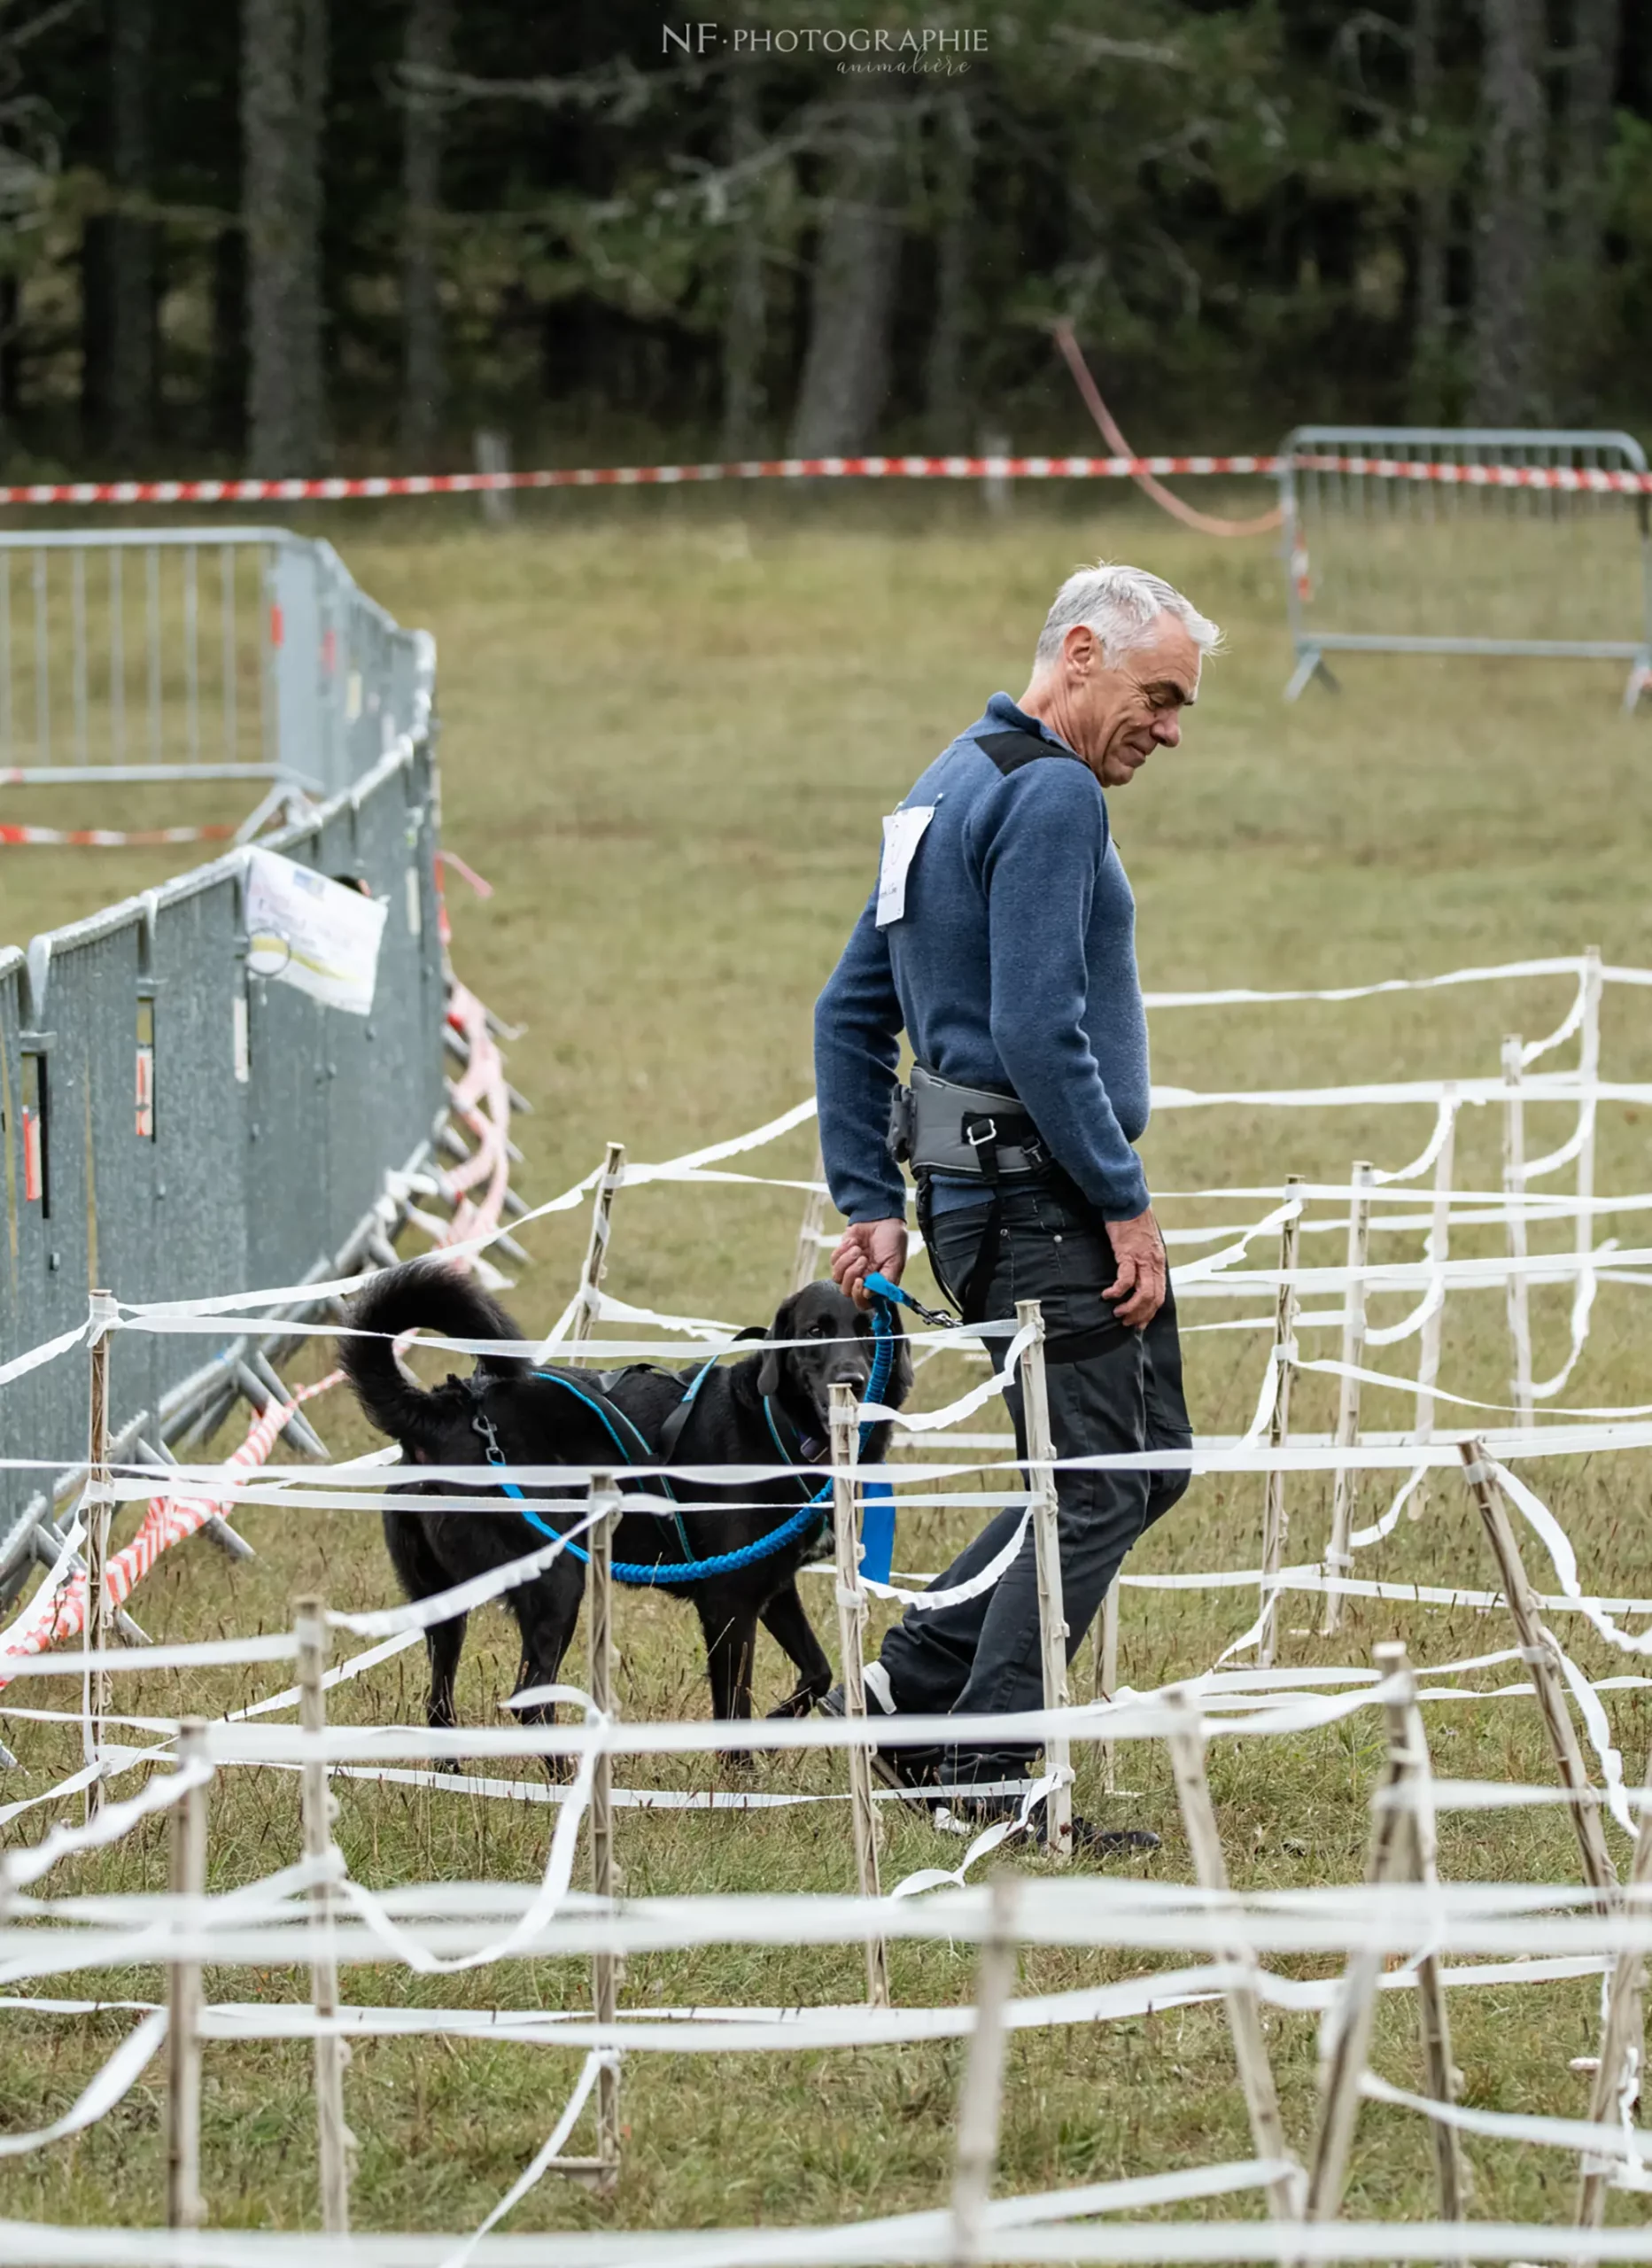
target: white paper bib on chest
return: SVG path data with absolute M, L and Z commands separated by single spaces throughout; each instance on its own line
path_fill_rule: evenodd
M 882 819 L 883 842 L 875 920 L 877 928 L 884 928 L 904 917 L 907 878 L 914 856 L 935 812 L 935 805 L 904 807 Z

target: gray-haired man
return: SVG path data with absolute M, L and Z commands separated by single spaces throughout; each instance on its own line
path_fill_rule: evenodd
M 831 1194 L 849 1222 L 833 1259 L 834 1278 L 858 1297 L 871 1270 L 898 1280 L 907 1252 L 904 1187 L 895 1150 L 912 1160 L 921 1226 L 936 1278 L 969 1322 L 1008 1318 L 1026 1298 L 1043 1301 L 1052 1431 L 1059 1457 L 1190 1446 L 1175 1317 L 1162 1245 L 1135 1148 L 1149 1117 L 1147 1033 L 1134 951 L 1134 900 L 1111 835 L 1104 788 L 1121 788 L 1159 748 L 1175 749 L 1218 630 L 1160 577 L 1105 563 L 1069 577 L 1051 606 L 1020 703 L 1002 695 L 928 767 L 886 827 L 879 882 L 816 1009 L 816 1064 L 822 1143 Z M 1030 1534 L 1007 1573 L 981 1595 L 929 1612 L 910 1607 L 867 1671 L 868 1693 L 888 1713 L 960 1714 L 1038 1708 L 1043 1701 L 1034 1550 Z M 1186 1491 L 1185 1470 L 1060 1472 L 1059 1531 L 1070 1653 L 1084 1636 L 1128 1547 Z M 931 1753 L 890 1748 L 882 1764 L 905 1784 L 989 1783 L 1025 1773 L 1028 1751 L 973 1744 Z M 1004 1550 L 1020 1517 L 1006 1509 L 955 1560 L 936 1588 L 959 1588 Z M 1075 1848 L 1152 1847 L 1157 1837 L 1074 1821 Z M 915 1055 L 910 1099 L 895 1080 L 903 1029 Z M 1022 1456 L 1026 1447 L 1019 1389 L 1008 1393 Z M 984 1795 L 966 1811 L 995 1816 L 1005 1799 Z

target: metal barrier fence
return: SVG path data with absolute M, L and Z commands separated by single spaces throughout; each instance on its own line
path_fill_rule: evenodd
M 437 896 L 438 792 L 431 732 L 432 642 L 388 624 L 382 653 L 410 666 L 401 732 L 353 785 L 261 844 L 332 878 L 361 884 L 387 906 L 370 1014 L 349 1014 L 249 970 L 244 899 L 248 852 L 239 850 L 0 957 L 0 1362 L 81 1322 L 90 1285 L 143 1301 L 318 1280 L 345 1266 L 384 1225 L 375 1211 L 389 1168 L 417 1166 L 431 1149 L 444 1110 L 444 967 Z M 7 1452 L 44 1461 L 39 1475 L 0 1474 L 0 1588 L 17 1559 L 6 1545 L 53 1480 L 86 1459 L 87 1386 L 83 1364 L 56 1362 L 13 1380 L 0 1399 Z M 199 1338 L 120 1333 L 112 1355 L 112 1402 L 122 1441 L 174 1439 L 233 1388 L 221 1349 L 204 1364 Z
M 419 669 L 416 639 L 358 588 L 331 546 L 274 528 L 0 532 L 0 785 L 268 779 L 326 796 L 357 778 L 414 724 Z
M 1283 444 L 1280 475 L 1289 617 L 1297 662 L 1285 696 L 1294 700 L 1315 676 L 1334 687 L 1325 654 L 1365 651 L 1620 660 L 1629 663 L 1625 708 L 1652 685 L 1652 558 L 1647 495 L 1491 484 L 1483 475 L 1500 468 L 1644 473 L 1646 455 L 1628 433 L 1578 431 L 1380 428 L 1315 425 L 1296 428 Z M 1408 475 L 1407 466 L 1446 468 L 1446 475 Z

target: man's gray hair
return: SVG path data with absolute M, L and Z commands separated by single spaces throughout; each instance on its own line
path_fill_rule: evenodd
M 1167 614 L 1184 626 L 1202 655 L 1218 647 L 1222 634 L 1217 625 L 1198 611 L 1188 599 L 1160 577 L 1132 566 L 1102 562 L 1074 571 L 1061 586 L 1050 610 L 1035 652 L 1039 665 L 1059 660 L 1066 632 L 1077 625 L 1087 626 L 1100 638 L 1108 663 L 1144 641 L 1155 620 Z

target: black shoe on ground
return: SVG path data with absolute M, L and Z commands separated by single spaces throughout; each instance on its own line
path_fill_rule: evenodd
M 1106 1829 L 1076 1813 L 1071 1816 L 1073 1855 L 1096 1858 L 1141 1856 L 1160 1849 L 1161 1838 L 1152 1830 L 1140 1828 Z M 965 1832 L 977 1833 L 994 1824 L 1016 1821 L 1020 1814 L 1020 1800 L 1008 1795 L 949 1800 L 944 1806 L 951 1822 Z M 1042 1847 L 1049 1847 L 1047 1804 L 1042 1802 L 1035 1806 L 1023 1831 L 1032 1834 Z
M 932 1760 L 927 1753 L 902 1748 L 885 1750 L 873 1747 L 870 1751 L 871 1772 L 888 1789 L 909 1798 L 933 1783 L 935 1775 Z M 817 1705 L 821 1714 L 841 1718 L 847 1714 L 842 1686 L 834 1686 Z M 870 1679 L 866 1687 L 871 1713 L 896 1713 L 887 1706 Z

